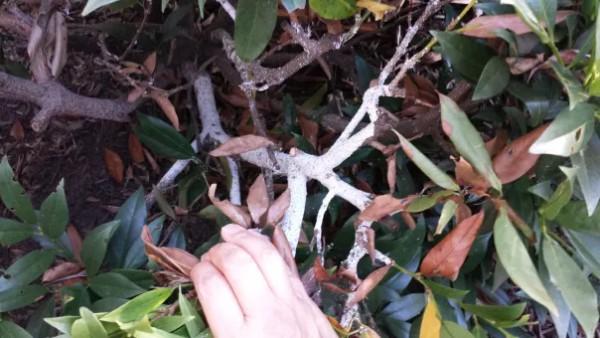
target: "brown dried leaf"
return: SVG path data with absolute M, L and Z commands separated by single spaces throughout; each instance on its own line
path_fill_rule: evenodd
M 135 102 L 136 101 L 144 94 L 145 90 L 144 88 L 137 86 L 136 85 L 128 94 L 127 101 L 131 103 Z
M 539 54 L 536 58 L 530 57 L 531 58 L 523 57 L 507 57 L 505 60 L 509 67 L 511 74 L 516 75 L 520 75 L 530 71 L 543 62 L 544 58 L 543 54 Z
M 396 153 L 395 151 L 392 155 L 386 158 L 387 167 L 386 176 L 390 194 L 393 194 L 395 190 L 396 184 L 397 169 L 396 162 Z
M 499 29 L 507 29 L 513 31 L 517 36 L 531 32 L 531 28 L 516 14 L 503 14 L 501 15 L 489 15 L 476 17 L 465 25 L 462 30 L 462 34 L 469 36 L 481 38 L 496 38 L 495 31 Z M 556 23 L 559 23 L 565 20 L 567 16 L 574 14 L 576 13 L 572 11 L 563 11 L 565 10 L 556 12 Z
M 157 174 L 160 173 L 160 168 L 157 163 L 156 161 L 149 151 L 144 148 L 143 151 L 144 151 L 144 155 L 151 167 L 153 172 Z
M 122 184 L 124 179 L 124 165 L 122 160 L 120 156 L 115 152 L 109 149 L 105 148 L 104 151 L 104 157 L 105 165 L 109 174 L 118 184 Z
M 471 209 L 465 203 L 463 198 L 455 195 L 456 196 L 451 196 L 450 198 L 457 203 L 457 207 L 455 211 L 455 218 L 456 224 L 458 224 L 469 217 L 473 216 L 472 215 Z
M 131 157 L 134 162 L 139 164 L 144 162 L 144 153 L 142 144 L 134 133 L 130 133 L 129 135 L 128 142 L 128 146 L 129 152 Z
M 44 36 L 44 33 L 42 29 L 39 25 L 40 24 L 35 23 L 32 28 L 28 43 L 27 50 L 28 56 L 33 59 L 34 54 L 36 54 L 41 45 L 43 36 Z
M 362 282 L 358 287 L 357 290 L 350 294 L 347 303 L 348 306 L 352 306 L 363 300 L 379 283 L 384 278 L 391 267 L 391 265 L 387 265 L 370 273 Z
M 482 176 L 474 170 L 470 163 L 465 160 L 464 158 L 460 158 L 459 161 L 454 160 L 455 162 L 455 173 L 456 179 L 458 184 L 462 186 L 467 186 L 471 187 L 471 191 L 477 194 L 483 195 L 487 191 L 490 186 L 488 181 Z
M 485 143 L 485 147 L 488 153 L 492 158 L 505 147 L 506 143 L 508 139 L 508 135 L 506 131 L 504 130 L 499 130 L 494 138 L 493 138 Z
M 232 138 L 227 141 L 216 148 L 209 153 L 210 155 L 215 157 L 235 155 L 262 148 L 275 144 L 270 140 L 264 137 L 255 135 L 245 135 L 238 137 Z
M 312 145 L 314 149 L 317 149 L 317 142 L 318 138 L 319 124 L 311 120 L 306 118 L 303 116 L 299 116 L 298 121 L 302 134 L 308 141 Z
M 398 199 L 394 197 L 390 194 L 377 196 L 369 206 L 358 215 L 358 220 L 363 221 L 377 221 L 385 217 L 405 210 L 409 203 L 413 198 L 408 198 Z
M 155 71 L 157 63 L 157 52 L 153 52 L 144 60 L 143 64 L 144 68 L 148 71 L 149 74 L 153 74 Z
M 217 185 L 213 183 L 209 188 L 208 196 L 212 204 L 220 210 L 224 214 L 234 223 L 246 228 L 249 228 L 252 224 L 252 220 L 249 214 L 241 207 L 235 205 L 228 200 L 220 200 L 215 196 Z
M 290 203 L 290 193 L 289 189 L 287 189 L 272 203 L 267 212 L 267 219 L 266 224 L 271 225 L 276 225 L 280 222 L 288 208 Z
M 421 264 L 420 271 L 425 277 L 440 276 L 445 277 L 455 281 L 474 241 L 484 219 L 484 214 L 483 210 L 478 213 L 462 221 L 435 246 L 428 253 Z
M 273 233 L 271 239 L 272 243 L 278 251 L 281 256 L 288 267 L 290 271 L 295 277 L 300 278 L 296 264 L 290 248 L 289 243 L 283 231 L 280 226 L 274 226 Z
M 53 267 L 49 269 L 43 274 L 42 281 L 43 283 L 47 283 L 56 281 L 65 277 L 73 275 L 79 272 L 83 269 L 82 266 L 77 263 L 71 262 L 66 261 L 58 264 Z
M 15 140 L 20 141 L 24 139 L 25 135 L 24 129 L 19 119 L 15 119 L 10 131 L 10 134 Z
M 145 225 L 144 225 L 141 236 L 147 256 L 165 269 L 182 274 L 187 277 L 189 277 L 191 269 L 199 262 L 198 258 L 184 250 L 168 247 L 159 247 L 154 244 L 152 238 L 149 228 Z
M 322 264 L 320 258 L 316 257 L 313 264 L 313 267 L 312 267 L 315 279 L 320 283 L 330 281 L 332 278 Z
M 511 143 L 505 146 L 503 150 L 494 157 L 492 162 L 493 168 L 501 182 L 504 184 L 512 182 L 516 180 L 528 172 L 536 163 L 540 155 L 530 153 L 529 148 L 540 136 L 549 125 L 545 124 L 518 138 Z
M 156 102 L 167 117 L 173 126 L 176 130 L 180 130 L 179 118 L 176 111 L 174 106 L 171 102 L 167 96 L 158 91 L 150 91 L 150 97 Z
M 269 198 L 267 190 L 266 183 L 262 174 L 256 178 L 256 179 L 250 188 L 248 194 L 246 202 L 252 219 L 256 224 L 262 224 L 263 217 L 269 208 Z
M 82 246 L 82 239 L 79 233 L 76 228 L 76 227 L 71 224 L 69 224 L 69 225 L 66 232 L 71 244 L 71 248 L 73 252 L 74 258 L 78 261 L 76 262 L 82 263 L 82 260 L 80 254 L 81 254 Z

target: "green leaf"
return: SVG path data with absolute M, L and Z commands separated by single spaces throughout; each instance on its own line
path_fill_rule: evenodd
M 547 308 L 552 313 L 556 314 L 558 311 L 550 296 L 544 287 L 526 248 L 513 225 L 508 218 L 506 210 L 501 208 L 494 225 L 494 242 L 499 259 L 512 281 L 533 299 Z
M 581 325 L 587 337 L 593 337 L 595 329 L 598 324 L 600 317 L 598 310 L 598 297 L 593 287 L 584 273 L 580 269 L 575 261 L 564 251 L 560 245 L 547 235 L 543 239 L 543 255 L 545 263 L 551 276 L 551 280 L 560 291 L 565 300 L 575 317 Z
M 272 36 L 277 20 L 277 0 L 239 0 L 237 5 L 234 34 L 235 51 L 240 58 L 247 62 L 254 60 L 260 55 L 267 45 Z
M 106 338 L 108 337 L 107 333 L 105 329 L 94 313 L 85 307 L 81 307 L 79 311 L 82 320 L 84 324 L 86 329 L 87 335 L 79 335 L 72 333 L 73 337 L 79 337 L 86 338 L 84 337 L 95 338 Z
M 54 316 L 55 305 L 56 305 L 53 297 L 50 297 L 42 303 L 38 307 L 29 317 L 26 327 L 26 330 L 34 337 L 50 337 L 54 331 L 43 319 Z
M 69 215 L 67 202 L 64 190 L 64 179 L 61 179 L 57 187 L 55 192 L 51 193 L 41 205 L 39 217 L 39 224 L 44 234 L 51 238 L 56 239 L 60 237 L 64 232 L 69 220 Z
M 458 206 L 458 204 L 449 198 L 444 204 L 435 230 L 435 235 L 438 235 L 442 233 L 446 226 L 452 218 Z
M 143 330 L 136 330 L 134 333 L 134 337 L 137 338 L 181 338 L 181 336 L 180 335 L 172 334 L 168 332 L 155 328 L 150 328 L 150 330 L 149 331 Z
M 106 297 L 129 298 L 143 293 L 145 290 L 119 273 L 109 272 L 108 273 L 100 274 L 94 277 L 89 280 L 89 287 L 97 294 L 102 297 Z
M 553 32 L 556 19 L 557 4 L 557 0 L 527 0 L 526 2 L 533 12 L 537 18 L 540 23 L 544 26 L 549 33 L 551 38 L 553 36 Z
M 589 96 L 585 91 L 583 87 L 579 81 L 571 71 L 564 66 L 556 62 L 552 61 L 551 64 L 553 69 L 567 92 L 569 99 L 569 109 L 574 109 L 577 104 L 582 103 L 588 100 Z
M 62 316 L 60 317 L 45 318 L 46 323 L 47 323 L 59 331 L 59 332 L 68 334 L 70 333 L 70 329 L 74 322 L 78 319 L 79 319 L 79 316 Z
M 357 10 L 356 4 L 356 0 L 309 0 L 309 5 L 311 9 L 323 18 L 333 20 L 339 20 L 347 18 L 353 15 Z
M 104 260 L 109 242 L 115 232 L 120 225 L 120 220 L 116 220 L 101 225 L 93 229 L 85 238 L 82 246 L 81 255 L 88 277 L 93 277 L 99 270 Z
M 594 105 L 586 103 L 580 103 L 572 109 L 566 109 L 560 112 L 554 120 L 530 148 L 528 151 L 534 154 L 548 154 L 560 156 L 569 156 L 578 152 L 588 141 L 593 133 L 594 119 L 594 114 L 598 111 L 598 107 Z
M 306 0 L 282 0 L 282 3 L 286 10 L 290 13 L 297 9 L 304 9 L 306 5 Z
M 585 148 L 579 152 L 571 156 L 571 161 L 574 167 L 579 168 L 575 175 L 586 204 L 588 216 L 591 216 L 598 205 L 600 198 L 600 139 L 597 135 L 593 135 Z
M 539 18 L 540 10 L 535 11 L 530 7 L 531 1 L 515 0 L 501 0 L 501 4 L 509 4 L 514 6 L 517 12 L 521 18 L 538 36 L 543 43 L 547 43 L 550 41 L 550 37 L 547 32 Z M 554 20 L 552 20 L 552 28 L 554 24 Z M 539 0 L 542 1 L 547 1 L 545 0 Z
M 20 258 L 9 267 L 0 278 L 0 291 L 4 291 L 17 286 L 24 286 L 34 281 L 44 273 L 52 263 L 54 260 L 54 253 L 49 250 L 35 250 Z
M 143 226 L 146 222 L 147 213 L 143 188 L 139 188 L 136 192 L 129 197 L 120 208 L 114 220 L 120 220 L 120 225 L 113 235 L 109 245 L 108 257 L 112 267 L 136 268 L 144 264 L 147 260 L 144 250 L 143 243 L 140 236 Z
M 0 218 L 0 245 L 8 246 L 17 243 L 30 237 L 34 234 L 35 228 L 31 225 L 23 223 L 9 219 L 4 218 Z
M 40 285 L 29 285 L 25 286 L 18 286 L 2 292 L 0 292 L 0 313 L 9 311 L 23 307 L 28 305 L 32 303 L 39 297 L 43 295 L 47 292 L 46 288 Z
M 185 322 L 186 329 L 190 337 L 195 337 L 201 333 L 206 327 L 206 326 L 195 307 L 183 294 L 180 287 L 178 297 L 180 310 L 183 317 L 191 317 L 192 319 Z
M 431 195 L 425 195 L 419 196 L 412 200 L 408 206 L 406 207 L 406 211 L 413 213 L 417 213 L 422 212 L 433 207 L 441 199 L 449 196 L 453 194 L 453 191 L 443 190 L 435 193 Z
M 594 46 L 593 57 L 590 63 L 586 72 L 586 87 L 590 95 L 595 96 L 600 96 L 600 25 L 595 25 L 594 36 Z M 600 12 L 600 6 L 599 7 L 596 2 L 596 17 L 598 17 Z
M 33 338 L 28 332 L 16 324 L 10 321 L 2 320 L 0 323 L 0 337 L 5 338 Z
M 396 132 L 396 134 L 400 140 L 403 149 L 405 153 L 425 175 L 431 179 L 436 184 L 444 189 L 456 191 L 460 190 L 460 187 L 455 183 L 453 179 L 440 169 L 428 158 L 422 153 L 408 140 L 403 136 Z
M 508 66 L 504 60 L 499 57 L 495 56 L 488 61 L 483 69 L 472 98 L 474 100 L 481 100 L 490 98 L 499 94 L 505 89 L 509 82 L 510 78 L 510 71 Z
M 450 321 L 442 321 L 441 331 L 440 338 L 475 338 L 470 332 L 458 324 L 454 322 Z
M 498 305 L 481 305 L 461 303 L 461 307 L 467 311 L 473 314 L 493 322 L 500 321 L 514 321 L 519 319 L 526 307 L 527 303 L 519 303 L 511 305 L 502 306 Z
M 26 196 L 25 192 L 21 185 L 15 180 L 13 171 L 9 164 L 7 156 L 5 155 L 0 163 L 0 198 L 4 204 L 4 206 L 12 212 L 23 221 L 29 224 L 34 224 L 38 221 L 30 199 Z
M 119 1 L 120 0 L 88 0 L 81 14 L 82 16 L 86 16 L 97 9 L 101 7 L 106 6 Z
M 552 319 L 556 332 L 557 338 L 566 338 L 568 329 L 571 321 L 571 312 L 562 295 L 555 285 L 551 282 L 551 278 L 547 268 L 543 261 L 543 257 L 540 255 L 540 276 L 543 283 L 558 309 L 558 314 L 551 314 Z
M 491 160 L 479 133 L 471 123 L 466 115 L 456 104 L 453 100 L 446 96 L 440 95 L 442 126 L 444 131 L 448 136 L 460 154 L 481 174 L 486 178 L 493 188 L 502 192 L 502 184 L 493 169 Z
M 560 169 L 564 172 L 567 177 L 564 181 L 559 184 L 557 188 L 550 197 L 540 208 L 539 211 L 541 215 L 550 220 L 554 220 L 560 211 L 570 200 L 573 194 L 573 182 L 575 174 L 577 169 L 564 167 L 561 166 Z
M 461 299 L 465 297 L 470 291 L 468 290 L 464 290 L 452 288 L 439 283 L 424 279 L 420 282 L 425 285 L 436 295 L 451 299 Z
M 575 248 L 582 259 L 582 261 L 597 278 L 600 279 L 600 236 L 587 233 L 583 233 L 576 231 L 566 230 L 571 243 Z
M 139 126 L 134 126 L 134 131 L 142 142 L 156 153 L 161 156 L 179 159 L 190 159 L 195 157 L 194 150 L 186 139 L 173 127 L 162 120 L 154 117 L 142 114 L 138 114 Z
M 119 321 L 125 323 L 140 320 L 146 315 L 155 310 L 170 296 L 173 290 L 172 288 L 158 288 L 144 293 L 134 298 L 101 318 L 102 321 L 114 322 Z
M 572 230 L 600 235 L 600 208 L 596 208 L 596 211 L 590 216 L 586 218 L 586 206 L 584 202 L 580 201 L 571 201 L 562 208 L 556 218 L 556 220 L 561 226 Z
M 441 47 L 443 56 L 450 61 L 455 70 L 468 80 L 472 82 L 477 82 L 488 60 L 494 55 L 493 51 L 484 45 L 475 41 L 475 40 L 456 33 L 448 32 L 439 32 L 431 32 L 439 42 Z
M 172 332 L 176 330 L 193 319 L 193 317 L 189 316 L 182 316 L 173 315 L 169 316 L 162 317 L 156 320 L 152 321 L 152 327 L 168 332 Z M 188 337 L 197 337 L 197 334 L 195 335 L 190 334 L 188 330 Z

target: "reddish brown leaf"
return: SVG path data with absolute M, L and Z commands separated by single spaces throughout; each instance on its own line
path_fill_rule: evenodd
M 135 163 L 143 163 L 144 161 L 144 153 L 143 148 L 140 141 L 134 133 L 130 133 L 129 135 L 128 142 L 128 147 L 130 155 L 132 159 Z
M 471 209 L 467 206 L 462 197 L 456 196 L 449 197 L 457 203 L 457 207 L 455 211 L 456 224 L 458 224 L 469 217 L 473 216 L 472 215 Z
M 187 252 L 187 251 L 176 248 L 166 247 L 159 247 L 154 244 L 152 238 L 149 228 L 145 225 L 144 225 L 141 236 L 141 238 L 144 243 L 145 251 L 149 258 L 164 268 L 171 271 L 180 273 L 187 277 L 189 276 L 191 269 L 200 261 L 197 257 Z
M 396 184 L 397 169 L 396 162 L 396 152 L 394 152 L 390 156 L 386 158 L 387 167 L 386 176 L 390 194 L 393 194 L 395 190 Z
M 296 265 L 295 260 L 290 248 L 289 243 L 283 231 L 280 226 L 274 226 L 273 235 L 272 233 L 271 242 L 276 248 L 291 272 L 295 277 L 300 278 L 298 274 L 298 270 Z
M 317 149 L 317 142 L 318 138 L 319 124 L 302 116 L 299 116 L 298 121 L 302 134 L 308 141 L 312 145 L 314 149 Z
M 494 138 L 491 139 L 485 143 L 485 147 L 490 157 L 494 156 L 503 149 L 506 144 L 508 138 L 508 134 L 503 130 L 499 130 Z
M 83 269 L 82 266 L 76 263 L 66 261 L 58 264 L 53 267 L 49 269 L 43 274 L 42 281 L 44 283 L 48 283 L 53 282 L 66 277 L 73 275 L 79 272 Z
M 363 221 L 377 221 L 385 217 L 405 210 L 405 209 L 413 198 L 398 199 L 394 197 L 390 194 L 382 195 L 376 197 L 373 201 L 366 209 L 362 211 L 358 217 L 358 220 Z
M 25 135 L 24 129 L 19 119 L 15 119 L 10 131 L 10 134 L 15 140 L 20 141 L 24 139 Z
M 248 194 L 246 203 L 252 219 L 256 224 L 263 224 L 262 220 L 269 207 L 269 198 L 265 181 L 263 176 L 261 173 L 256 179 L 250 188 Z
M 232 138 L 227 141 L 216 148 L 209 153 L 210 155 L 215 157 L 235 155 L 262 148 L 275 144 L 267 138 L 261 136 L 253 135 L 246 135 L 238 137 Z
M 267 219 L 266 223 L 269 225 L 276 225 L 280 222 L 288 208 L 290 203 L 290 193 L 289 189 L 286 189 L 272 204 L 269 208 L 267 212 Z
M 370 273 L 362 282 L 358 287 L 357 290 L 350 294 L 347 303 L 348 306 L 352 306 L 365 299 L 368 294 L 378 285 L 380 281 L 384 278 L 391 267 L 391 265 L 387 265 Z
M 128 93 L 127 101 L 131 103 L 132 103 L 138 100 L 144 94 L 145 90 L 144 88 L 136 86 Z
M 150 74 L 154 73 L 157 63 L 157 53 L 155 52 L 153 52 L 144 60 L 143 65 L 144 67 L 148 72 Z
M 82 260 L 80 254 L 81 254 L 82 244 L 82 239 L 77 230 L 71 223 L 67 228 L 67 235 L 70 241 L 73 254 L 76 260 L 80 263 L 82 263 Z
M 228 200 L 220 200 L 215 196 L 217 184 L 212 184 L 209 188 L 208 196 L 212 204 L 220 210 L 224 214 L 234 223 L 249 229 L 252 223 L 252 220 L 249 214 L 241 207 L 235 205 Z
M 173 126 L 176 130 L 180 130 L 179 118 L 176 111 L 174 106 L 166 95 L 158 91 L 150 91 L 150 97 L 156 102 L 167 117 Z
M 122 184 L 124 179 L 124 165 L 122 160 L 120 156 L 115 152 L 109 149 L 105 148 L 104 151 L 104 157 L 105 165 L 109 174 L 117 183 Z
M 469 186 L 472 192 L 480 195 L 484 195 L 490 186 L 487 180 L 473 169 L 473 168 L 464 158 L 460 158 L 459 161 L 455 161 L 455 173 L 456 179 L 458 184 L 462 186 Z
M 312 269 L 316 280 L 320 283 L 328 281 L 332 280 L 331 279 L 331 277 L 327 271 L 323 266 L 319 257 L 316 257 L 314 261 Z
M 504 149 L 493 158 L 493 168 L 501 182 L 504 184 L 512 182 L 516 180 L 528 172 L 536 163 L 539 157 L 539 154 L 533 154 L 529 152 L 530 146 L 537 140 L 547 127 L 549 124 L 545 124 L 518 138 L 511 143 L 505 146 Z
M 420 271 L 423 275 L 428 277 L 437 276 L 442 276 L 455 281 L 475 239 L 484 218 L 483 210 L 478 213 L 462 221 L 435 246 L 428 253 L 421 264 Z
M 530 71 L 540 64 L 544 61 L 544 54 L 540 54 L 536 57 L 529 57 L 531 58 L 523 57 L 507 57 L 505 60 L 509 67 L 511 74 L 516 75 L 520 75 Z
M 531 28 L 516 14 L 503 14 L 501 15 L 486 15 L 477 17 L 469 22 L 463 27 L 462 32 L 464 35 L 481 38 L 496 38 L 495 31 L 502 29 L 507 29 L 513 31 L 517 36 L 531 32 Z M 559 23 L 565 20 L 567 16 L 574 14 L 576 13 L 572 11 L 558 11 L 556 14 L 556 23 Z

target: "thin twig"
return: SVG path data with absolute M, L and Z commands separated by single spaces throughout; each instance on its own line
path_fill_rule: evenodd
M 120 61 L 124 61 L 133 48 L 138 42 L 138 40 L 144 28 L 152 8 L 152 4 L 153 0 L 144 0 L 144 8 L 142 20 L 134 35 L 125 50 L 118 59 Z

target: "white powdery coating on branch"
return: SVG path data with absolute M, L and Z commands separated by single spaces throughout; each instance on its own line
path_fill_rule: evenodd
M 293 163 L 288 174 L 288 188 L 290 191 L 290 204 L 285 214 L 282 224 L 282 229 L 289 243 L 292 254 L 295 255 L 297 244 L 299 240 L 301 231 L 307 195 L 307 179 Z

